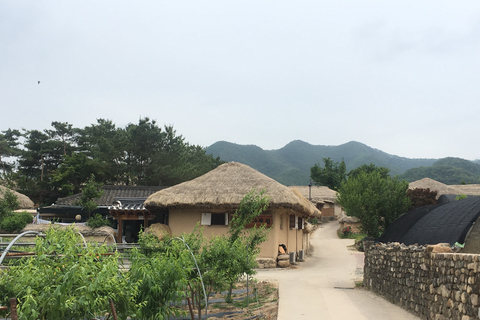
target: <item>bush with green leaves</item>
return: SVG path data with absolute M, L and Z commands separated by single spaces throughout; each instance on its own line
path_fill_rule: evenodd
M 0 217 L 6 214 L 8 214 L 15 210 L 19 207 L 19 202 L 17 198 L 14 193 L 7 189 L 6 189 L 0 197 Z
M 357 176 L 350 177 L 342 184 L 338 194 L 337 201 L 344 209 L 347 215 L 357 217 L 362 224 L 362 231 L 371 237 L 377 237 L 401 214 L 406 212 L 411 204 L 410 200 L 407 195 L 408 183 L 395 177 L 393 178 L 386 176 L 379 170 L 375 170 L 370 172 L 359 172 Z
M 91 228 L 94 229 L 104 226 L 107 226 L 112 227 L 112 223 L 110 220 L 106 219 L 100 214 L 94 214 L 92 217 L 87 220 L 86 225 Z
M 89 319 L 103 315 L 109 311 L 109 300 L 114 301 L 119 318 L 145 320 L 167 319 L 171 316 L 179 316 L 185 312 L 174 305 L 186 297 L 186 291 L 196 306 L 200 318 L 204 306 L 208 303 L 206 292 L 228 288 L 230 300 L 233 283 L 243 274 L 252 274 L 258 249 L 258 245 L 266 239 L 265 227 L 245 229 L 245 225 L 249 223 L 268 207 L 268 198 L 262 193 L 251 192 L 245 197 L 231 222 L 229 235 L 214 237 L 205 245 L 202 230 L 198 227 L 191 233 L 178 238 L 166 237 L 161 241 L 151 234 L 141 234 L 140 239 L 140 247 L 132 249 L 129 257 L 131 264 L 129 271 L 120 271 L 124 268 L 118 263 L 122 260 L 117 252 L 109 252 L 108 247 L 89 245 L 80 247 L 81 240 L 74 228 L 60 229 L 52 226 L 46 233 L 46 238 L 36 238 L 35 256 L 21 260 L 18 264 L 3 272 L 0 278 L 0 305 L 7 305 L 9 297 L 17 297 L 19 319 Z M 203 275 L 199 275 L 197 265 Z
M 128 273 L 119 272 L 118 253 L 109 253 L 107 247 L 90 245 L 86 247 L 77 245 L 81 242 L 80 235 L 72 228 L 62 229 L 51 227 L 46 233 L 46 238 L 37 237 L 35 243 L 35 256 L 22 260 L 19 265 L 11 267 L 2 273 L 0 280 L 0 305 L 7 305 L 9 298 L 14 297 L 18 298 L 18 309 L 19 319 L 63 319 L 82 320 L 102 316 L 110 310 L 109 301 L 113 299 L 119 317 L 124 319 L 132 313 L 138 306 L 135 302 L 140 284 L 139 280 L 132 281 Z
M 22 230 L 27 224 L 32 223 L 33 219 L 33 217 L 30 213 L 26 212 L 23 212 L 19 213 L 12 213 L 3 215 L 1 219 L 0 220 L 0 230 L 2 230 L 8 232 L 18 232 Z

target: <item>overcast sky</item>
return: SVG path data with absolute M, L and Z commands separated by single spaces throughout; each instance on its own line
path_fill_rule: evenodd
M 360 1 L 356 0 L 308 1 L 228 1 L 224 0 L 202 1 L 84 1 L 0 1 L 0 129 L 49 129 L 52 121 L 68 122 L 77 127 L 86 127 L 100 118 L 109 119 L 121 127 L 145 117 L 156 120 L 159 125 L 172 125 L 188 142 L 206 147 L 220 140 L 241 144 L 253 144 L 265 149 L 279 149 L 291 141 L 299 139 L 314 145 L 338 145 L 355 140 L 391 154 L 412 158 L 440 158 L 449 156 L 480 160 L 480 1 Z

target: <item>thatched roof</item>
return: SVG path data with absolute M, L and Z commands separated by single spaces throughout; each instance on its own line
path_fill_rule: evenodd
M 291 189 L 297 189 L 302 195 L 304 197 L 308 199 L 310 195 L 310 197 L 312 202 L 317 203 L 331 202 L 335 202 L 337 192 L 325 186 L 292 186 Z
M 0 186 L 0 198 L 4 199 L 3 198 L 3 195 L 7 190 L 11 192 L 17 197 L 19 204 L 19 208 L 22 209 L 30 209 L 34 208 L 34 204 L 32 200 L 25 195 L 24 195 L 13 190 L 7 188 L 3 186 Z
M 254 189 L 258 191 L 265 189 L 266 193 L 270 198 L 270 203 L 269 208 L 272 209 L 281 207 L 290 209 L 302 215 L 320 214 L 320 212 L 307 200 L 287 187 L 246 165 L 235 162 L 230 162 L 220 166 L 213 170 L 197 178 L 157 192 L 149 196 L 144 205 L 149 209 L 160 208 L 212 208 L 219 207 L 229 210 L 233 210 L 237 208 L 240 202 L 248 192 Z
M 409 185 L 409 189 L 429 189 L 432 191 L 437 191 L 437 200 L 440 195 L 445 194 L 461 194 L 462 192 L 455 186 L 450 186 L 429 178 L 425 178 L 420 180 L 412 182 Z
M 442 183 L 429 178 L 425 178 L 420 180 L 409 183 L 409 189 L 423 188 L 424 189 L 428 188 L 433 191 L 437 191 L 437 198 L 444 194 L 447 195 L 480 195 L 480 185 L 476 184 L 468 185 L 446 185 Z
M 86 236 L 105 236 L 110 234 L 114 235 L 116 231 L 112 228 L 107 226 L 103 226 L 95 229 L 91 229 L 91 228 L 85 225 L 75 224 L 68 225 L 52 224 L 27 224 L 23 230 L 24 231 L 35 231 L 46 232 L 49 228 L 53 228 L 64 229 L 72 227 L 83 235 Z
M 451 186 L 461 191 L 461 194 L 468 195 L 480 195 L 480 185 L 478 184 L 472 184 L 470 185 L 455 185 Z

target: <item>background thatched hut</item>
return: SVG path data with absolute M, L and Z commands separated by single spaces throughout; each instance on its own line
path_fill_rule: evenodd
M 303 232 L 306 218 L 321 213 L 313 204 L 296 192 L 246 165 L 235 162 L 231 162 L 222 165 L 204 175 L 193 180 L 153 193 L 145 202 L 145 207 L 154 212 L 168 212 L 168 224 L 173 234 L 178 235 L 184 232 L 191 232 L 199 221 L 204 227 L 204 234 L 208 236 L 228 233 L 227 225 L 232 215 L 245 195 L 252 190 L 265 190 L 266 195 L 270 196 L 270 203 L 267 211 L 260 219 L 270 227 L 269 238 L 261 247 L 260 258 L 277 258 L 279 244 L 285 244 L 288 251 L 297 252 L 308 249 L 308 233 Z
M 32 200 L 25 195 L 24 195 L 13 190 L 7 188 L 3 186 L 0 186 L 0 198 L 3 199 L 4 195 L 5 192 L 8 191 L 12 192 L 17 198 L 19 203 L 19 209 L 32 209 L 34 208 L 34 204 Z
M 56 228 L 63 229 L 72 227 L 78 232 L 82 234 L 86 241 L 101 243 L 114 243 L 115 241 L 114 236 L 115 238 L 116 233 L 114 229 L 108 226 L 104 226 L 94 229 L 92 229 L 86 225 L 78 224 L 65 225 L 57 224 L 28 224 L 22 231 L 35 231 L 46 232 L 50 227 Z
M 310 200 L 322 213 L 322 217 L 327 218 L 336 218 L 338 219 L 344 216 L 343 211 L 341 206 L 336 203 L 337 192 L 325 186 L 293 186 L 289 188 L 298 190 L 302 196 Z

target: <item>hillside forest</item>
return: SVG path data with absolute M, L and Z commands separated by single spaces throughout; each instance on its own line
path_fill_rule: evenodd
M 78 128 L 67 122 L 52 122 L 50 128 L 44 130 L 8 129 L 0 133 L 0 184 L 16 190 L 28 196 L 38 205 L 50 205 L 58 198 L 78 193 L 93 174 L 97 183 L 117 185 L 142 185 L 171 186 L 197 177 L 215 168 L 223 162 L 217 157 L 207 154 L 205 148 L 190 144 L 170 126 L 159 127 L 156 122 L 148 118 L 142 118 L 136 123 L 131 123 L 123 127 L 117 127 L 111 120 L 97 119 L 97 122 L 83 128 Z
M 347 172 L 365 165 L 373 164 L 379 167 L 388 168 L 391 176 L 396 176 L 409 182 L 419 180 L 427 177 L 449 185 L 468 184 L 480 184 L 480 160 L 473 161 L 457 158 L 431 159 L 412 159 L 389 154 L 356 141 L 352 141 L 341 145 L 335 146 L 312 145 L 304 141 L 296 140 L 277 150 L 264 150 L 254 145 L 240 145 L 223 141 L 217 142 L 206 148 L 208 153 L 225 161 L 236 161 L 246 164 L 285 185 L 307 185 L 311 182 L 310 169 L 315 165 L 324 166 L 322 158 L 329 158 L 335 162 L 345 162 Z

